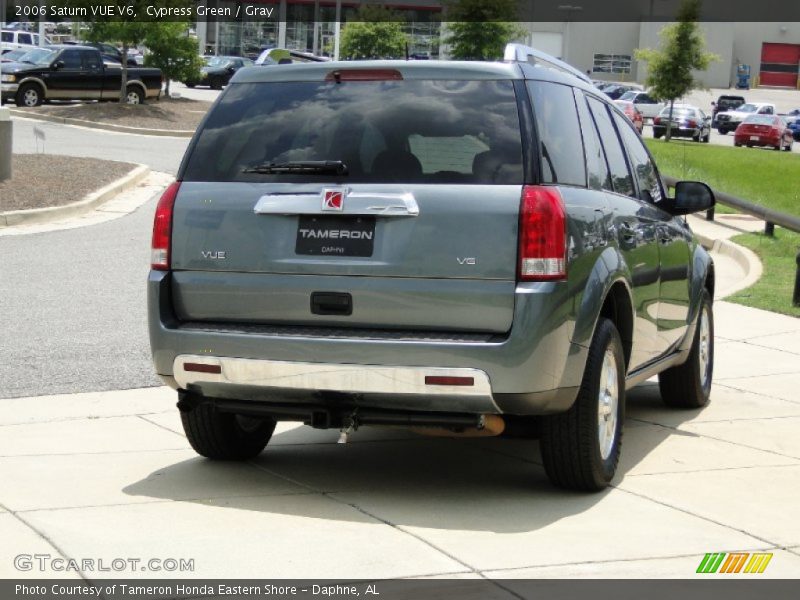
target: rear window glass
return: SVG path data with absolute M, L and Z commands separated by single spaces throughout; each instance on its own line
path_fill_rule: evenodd
M 775 117 L 769 116 L 757 115 L 747 116 L 744 123 L 748 124 L 763 125 L 773 125 L 776 121 Z
M 718 106 L 723 109 L 727 109 L 740 106 L 745 102 L 743 98 L 736 99 L 728 98 L 720 98 L 718 102 Z
M 692 109 L 674 107 L 672 112 L 673 118 L 687 118 L 696 117 L 696 111 Z M 661 111 L 660 116 L 669 118 L 670 111 L 669 107 L 667 107 Z
M 544 182 L 582 186 L 586 185 L 585 163 L 582 159 L 581 134 L 572 88 L 564 85 L 535 81 L 528 84 L 534 107 L 541 150 L 542 178 Z
M 343 182 L 521 184 L 523 177 L 520 127 L 514 90 L 511 81 L 429 81 L 409 80 L 370 82 L 294 82 L 231 84 L 208 118 L 184 169 L 185 181 L 273 181 L 335 180 Z M 268 163 L 290 163 L 299 161 L 343 161 L 349 170 L 346 176 L 327 174 L 261 174 L 242 171 Z

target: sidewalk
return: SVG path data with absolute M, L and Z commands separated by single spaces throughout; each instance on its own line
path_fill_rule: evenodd
M 194 573 L 82 573 L 89 579 L 106 576 L 157 577 L 383 578 L 431 576 L 509 578 L 546 577 L 691 577 L 706 552 L 773 552 L 765 577 L 793 578 L 800 574 L 800 519 L 796 519 L 800 480 L 800 320 L 720 301 L 715 303 L 716 348 L 715 379 L 711 403 L 702 411 L 668 411 L 661 403 L 652 381 L 630 392 L 621 466 L 613 487 L 602 494 L 586 495 L 556 491 L 545 478 L 536 441 L 497 439 L 448 440 L 420 437 L 402 430 L 360 428 L 348 445 L 336 445 L 337 433 L 281 423 L 269 447 L 258 459 L 244 464 L 215 463 L 198 458 L 188 446 L 180 426 L 174 392 L 166 388 L 0 400 L 0 522 L 0 577 L 64 576 L 64 573 L 15 572 L 12 557 L 19 553 L 111 560 L 117 557 L 194 559 Z M 732 289 L 745 272 L 738 260 L 715 253 L 719 289 Z M 700 234 L 724 237 L 717 224 L 692 222 Z

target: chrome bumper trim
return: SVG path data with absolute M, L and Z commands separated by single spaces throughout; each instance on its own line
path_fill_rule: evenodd
M 426 396 L 457 396 L 488 400 L 493 404 L 491 387 L 488 375 L 483 370 L 467 368 L 411 367 L 294 362 L 195 355 L 178 355 L 173 362 L 173 374 L 180 388 L 188 389 L 188 385 L 206 383 L 238 385 L 271 388 L 355 393 L 396 394 L 408 394 Z M 425 376 L 440 376 L 473 377 L 473 386 L 425 385 Z M 185 363 L 219 366 L 222 373 L 208 373 L 184 370 Z

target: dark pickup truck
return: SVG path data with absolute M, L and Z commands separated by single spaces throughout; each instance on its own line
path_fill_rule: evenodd
M 120 64 L 104 62 L 99 51 L 93 47 L 68 45 L 55 45 L 35 49 L 23 56 L 21 62 L 7 63 L 3 66 L 0 87 L 3 100 L 13 100 L 20 107 L 35 107 L 48 100 L 118 100 L 121 85 L 122 69 Z M 126 100 L 131 104 L 143 103 L 147 98 L 157 98 L 161 95 L 162 73 L 158 68 L 127 68 Z

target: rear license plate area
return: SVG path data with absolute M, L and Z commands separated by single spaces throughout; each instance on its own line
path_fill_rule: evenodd
M 328 256 L 372 257 L 374 248 L 375 226 L 375 217 L 367 216 L 357 216 L 303 215 L 299 217 L 295 251 L 296 255 Z
M 751 135 L 750 138 L 751 141 L 758 141 L 760 140 L 760 136 L 755 135 Z

